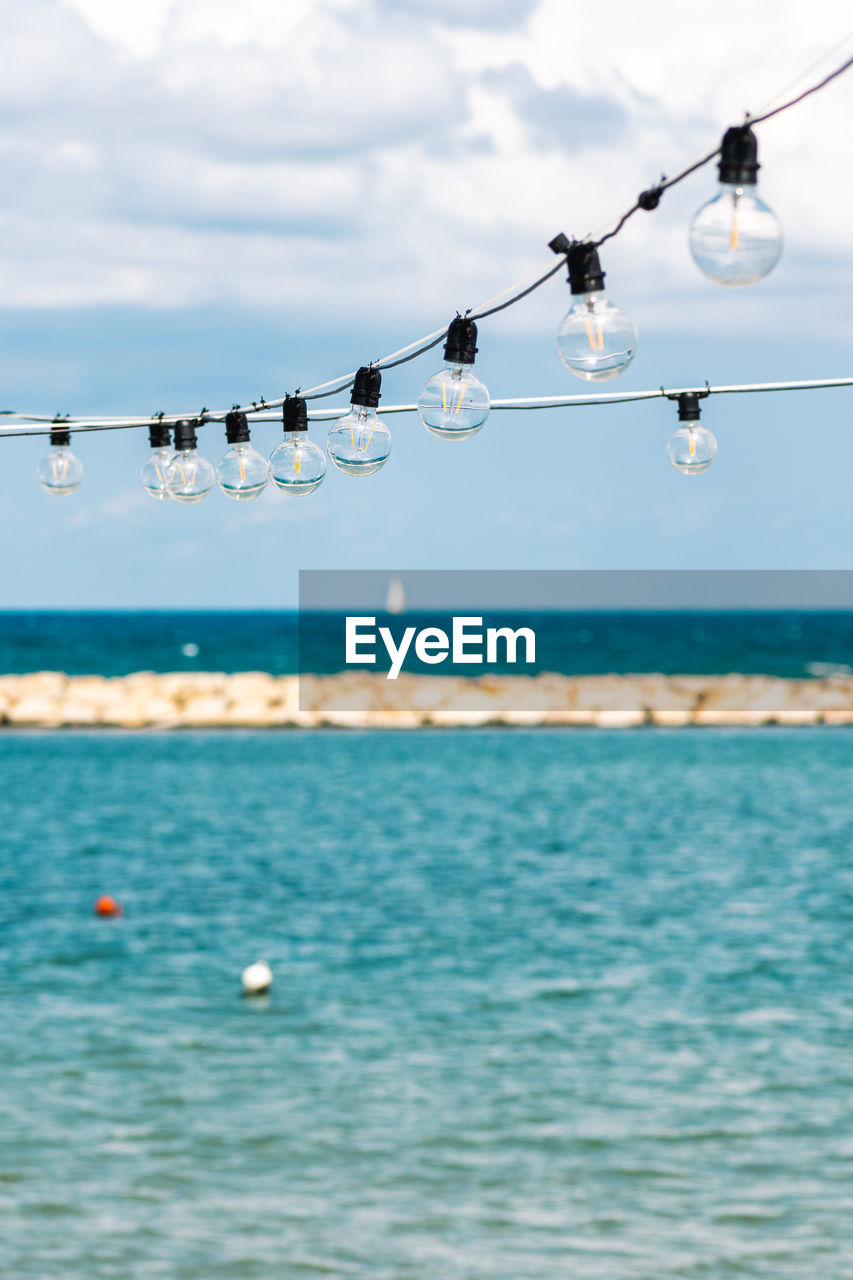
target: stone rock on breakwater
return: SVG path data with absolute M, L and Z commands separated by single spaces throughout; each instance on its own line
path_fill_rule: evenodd
M 0 676 L 0 725 L 6 728 L 113 727 L 117 728 L 306 727 L 405 728 L 466 725 L 631 727 L 642 725 L 761 725 L 853 724 L 853 677 L 799 680 L 754 675 L 668 676 L 657 674 L 582 676 L 544 675 L 467 678 L 402 674 L 395 682 L 373 673 L 350 672 L 324 677 L 273 676 L 263 672 L 158 674 L 139 672 L 124 677 L 68 676 L 58 671 Z

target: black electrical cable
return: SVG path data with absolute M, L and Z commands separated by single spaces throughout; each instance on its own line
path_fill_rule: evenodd
M 663 193 L 673 187 L 720 155 L 722 144 L 699 160 L 691 164 L 670 179 L 662 179 L 660 183 L 641 193 L 632 207 L 623 214 L 613 229 L 601 237 L 590 242 L 596 249 L 617 235 L 632 216 L 641 209 L 650 211 L 656 208 Z M 746 114 L 744 124 L 754 126 L 786 111 L 820 90 L 847 71 L 853 66 L 853 56 L 822 80 L 781 105 L 757 117 Z
M 706 165 L 721 153 L 721 144 L 682 170 L 671 179 L 661 179 L 661 182 L 641 192 L 634 204 L 619 219 L 615 227 L 599 238 L 589 242 L 596 249 L 617 235 L 633 215 L 640 210 L 651 211 L 656 209 L 663 193 Z M 785 111 L 826 86 L 853 66 L 852 57 L 822 80 L 780 106 L 757 117 L 752 117 L 747 113 L 746 122 L 753 126 Z M 474 321 L 479 321 L 507 309 L 531 294 L 559 271 L 563 263 L 558 263 L 525 288 L 499 304 L 480 311 L 466 312 L 466 317 Z M 382 369 L 391 369 L 416 358 L 441 342 L 444 337 L 439 337 L 401 359 L 376 365 Z M 304 398 L 317 399 L 349 389 L 353 383 L 349 381 L 335 390 Z
M 411 361 L 442 343 L 446 340 L 446 330 L 440 336 L 429 342 L 419 347 L 418 349 L 407 355 L 389 362 L 379 362 L 375 367 L 383 371 L 394 368 L 407 363 Z
M 466 318 L 477 321 L 497 313 L 513 305 L 537 289 L 559 271 L 563 264 L 559 263 L 554 267 L 550 269 L 530 285 L 500 304 L 483 311 L 473 313 L 466 313 Z
M 301 398 L 307 401 L 321 399 L 336 395 L 348 390 L 353 386 L 354 378 L 350 378 L 349 380 L 328 390 L 303 395 Z
M 686 393 L 702 398 L 709 396 L 783 392 L 853 387 L 853 377 L 787 382 L 712 386 L 707 382 L 701 387 L 668 389 L 663 386 L 652 390 L 617 393 L 596 393 L 588 395 L 523 398 L 516 400 L 494 400 L 491 404 L 492 412 L 521 412 L 588 407 L 601 407 L 614 404 L 647 402 L 662 399 L 675 399 Z M 69 422 L 62 418 L 60 425 L 76 435 L 96 431 L 134 429 L 149 425 L 160 420 L 88 423 L 84 420 Z M 0 426 L 0 437 L 49 436 L 58 424 L 54 421 L 41 420 L 37 426 L 21 427 L 14 423 L 11 427 Z M 416 413 L 417 404 L 399 405 L 386 405 L 382 411 L 387 414 Z M 327 421 L 340 410 L 332 410 L 327 417 L 315 419 Z M 264 419 L 252 419 L 252 425 L 259 421 L 270 422 L 275 419 L 268 417 Z M 192 419 L 197 427 L 202 425 L 198 419 Z M 281 421 L 276 413 L 275 420 Z
M 382 371 L 397 367 L 411 361 L 445 341 L 446 332 L 442 332 L 440 336 L 420 346 L 415 350 L 407 355 L 389 362 L 381 361 L 372 366 Z M 341 383 L 330 389 L 305 395 L 301 397 L 307 401 L 317 400 L 330 397 L 346 391 L 352 388 L 354 381 L 354 377 Z
M 633 206 L 622 215 L 613 229 L 597 239 L 590 242 L 595 249 L 618 235 L 632 216 L 640 210 L 649 211 L 656 209 L 664 192 L 704 166 L 720 154 L 721 145 L 702 158 L 683 170 L 672 179 L 662 181 L 656 186 L 647 189 L 640 194 Z
M 722 144 L 669 179 L 663 178 L 659 183 L 641 192 L 632 206 L 622 214 L 612 229 L 596 239 L 589 237 L 582 242 L 595 250 L 617 235 L 636 212 L 656 210 L 663 194 L 721 154 Z M 746 114 L 745 124 L 750 126 L 762 123 L 786 111 L 822 89 L 853 67 L 853 56 L 821 80 L 782 104 L 755 117 Z M 475 312 L 466 312 L 466 318 L 476 321 L 484 319 L 508 308 L 528 296 L 555 275 L 564 264 L 560 262 L 518 292 L 494 306 Z M 408 363 L 441 343 L 446 338 L 446 330 L 442 330 L 439 335 L 423 343 L 410 353 L 387 362 L 379 361 L 373 367 L 386 370 Z M 330 397 L 351 389 L 354 381 L 354 374 L 331 387 L 307 393 L 303 398 L 312 401 Z M 119 429 L 123 427 L 149 425 L 150 418 L 101 426 L 93 424 L 86 429 Z M 225 415 L 220 413 L 212 414 L 202 411 L 198 416 L 200 425 L 208 421 L 221 421 Z M 271 402 L 270 407 L 278 407 L 283 401 Z M 0 412 L 8 417 L 13 411 L 6 410 Z M 553 246 L 558 253 L 563 251 Z
M 847 71 L 853 66 L 853 56 L 819 82 L 778 107 L 770 110 L 760 116 L 752 117 L 747 113 L 745 123 L 752 125 L 761 123 L 787 110 L 820 90 Z
M 410 361 L 424 355 L 424 351 L 432 351 L 433 347 L 437 347 L 439 342 L 443 342 L 447 334 L 443 333 L 438 337 L 411 352 L 409 356 L 403 356 L 398 360 L 387 361 L 381 360 L 374 365 L 374 369 L 396 369 L 397 365 L 407 365 Z M 301 397 L 306 401 L 313 399 L 326 399 L 330 396 L 338 396 L 343 392 L 348 392 L 356 378 L 351 378 L 323 392 L 310 392 Z

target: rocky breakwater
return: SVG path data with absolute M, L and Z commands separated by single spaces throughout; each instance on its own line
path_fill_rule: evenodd
M 0 725 L 6 728 L 97 728 L 143 729 L 232 727 L 287 728 L 327 726 L 401 728 L 466 725 L 631 727 L 645 725 L 673 726 L 853 724 L 853 678 L 795 680 L 743 675 L 706 676 L 616 675 L 574 677 L 551 674 L 466 679 L 401 675 L 396 682 L 362 671 L 324 677 L 271 676 L 262 672 L 141 674 L 112 678 L 46 672 L 0 676 Z

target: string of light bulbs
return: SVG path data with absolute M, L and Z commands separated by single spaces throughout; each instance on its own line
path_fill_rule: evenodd
M 599 406 L 664 399 L 677 403 L 679 425 L 667 441 L 667 456 L 674 467 L 683 474 L 697 475 L 707 470 L 717 456 L 717 438 L 700 423 L 700 401 L 711 396 L 853 387 L 853 376 L 828 379 L 683 388 L 570 396 L 527 397 L 491 400 L 490 412 L 511 412 Z M 314 491 L 325 476 L 325 458 L 316 445 L 301 436 L 309 420 L 342 422 L 347 415 L 343 407 L 303 411 L 296 396 L 287 401 L 281 415 L 268 409 L 254 412 L 252 422 L 283 421 L 285 439 L 274 449 L 267 466 L 269 479 L 280 489 L 294 496 Z M 42 484 L 52 492 L 74 492 L 82 479 L 82 465 L 70 451 L 69 431 L 53 422 L 50 426 L 17 424 L 0 430 L 0 436 L 51 436 L 51 451 L 41 464 Z M 149 430 L 152 453 L 142 468 L 143 487 L 155 498 L 169 499 L 167 472 L 175 456 L 167 429 L 154 419 Z M 242 499 L 259 496 L 267 482 L 263 475 L 264 458 L 250 447 L 244 449 L 228 474 L 220 463 L 214 475 L 226 497 L 235 496 L 228 487 L 238 482 Z M 185 458 L 183 483 L 209 484 L 202 494 L 182 501 L 198 501 L 213 489 L 213 469 L 206 460 Z M 75 426 L 76 433 L 138 428 L 139 422 L 127 420 L 91 422 Z M 198 449 L 194 436 L 198 420 L 176 423 L 176 441 L 186 442 L 185 451 Z M 383 416 L 420 413 L 418 402 L 384 406 Z M 248 444 L 248 430 L 239 423 L 229 454 Z M 199 469 L 188 480 L 191 466 Z
M 692 392 L 703 396 L 803 390 L 834 389 L 853 386 L 853 376 L 836 378 L 711 386 L 708 382 L 701 386 L 672 389 L 663 388 L 614 393 L 504 398 L 490 400 L 490 411 L 509 411 L 568 408 L 658 400 Z M 76 434 L 109 430 L 134 429 L 142 425 L 136 418 L 111 419 L 89 419 L 73 424 Z M 0 428 L 0 437 L 45 436 L 53 434 L 57 419 L 49 419 L 50 426 L 32 425 L 33 419 L 29 418 L 25 421 L 16 421 L 12 427 Z M 308 409 L 306 415 L 308 420 L 320 422 L 335 420 L 347 411 L 342 405 L 319 409 Z M 383 406 L 384 416 L 416 413 L 419 405 L 413 402 Z M 282 414 L 265 408 L 249 414 L 252 423 L 282 421 Z M 16 417 L 11 411 L 0 411 L 0 415 Z
M 427 430 L 441 440 L 465 441 L 482 429 L 491 409 L 526 409 L 624 402 L 663 396 L 678 403 L 679 426 L 667 444 L 670 463 L 685 475 L 705 472 L 717 456 L 717 439 L 700 424 L 700 400 L 712 394 L 852 385 L 849 379 L 720 388 L 704 388 L 580 397 L 547 397 L 495 402 L 474 372 L 478 333 L 476 322 L 518 303 L 567 265 L 572 303 L 557 332 L 558 357 L 569 371 L 586 382 L 614 379 L 630 365 L 637 351 L 637 332 L 632 320 L 606 297 L 598 248 L 617 235 L 637 212 L 656 210 L 665 192 L 719 156 L 719 187 L 691 219 L 688 242 L 693 261 L 709 279 L 726 286 L 749 286 L 768 275 L 782 255 L 782 231 L 777 217 L 757 195 L 758 143 L 753 128 L 818 92 L 853 66 L 853 57 L 788 101 L 727 129 L 719 146 L 676 174 L 641 192 L 632 206 L 599 235 L 576 240 L 559 233 L 548 246 L 561 259 L 550 269 L 511 286 L 443 327 L 356 371 L 273 401 L 262 400 L 226 411 L 111 418 L 7 414 L 34 426 L 6 428 L 0 435 L 50 434 L 51 450 L 38 466 L 38 480 L 46 491 L 59 497 L 74 492 L 83 480 L 83 466 L 70 447 L 71 432 L 148 427 L 151 452 L 142 469 L 142 485 L 153 498 L 195 504 L 217 485 L 228 497 L 240 501 L 256 499 L 269 483 L 293 497 L 316 491 L 326 475 L 326 456 L 307 436 L 308 419 L 333 420 L 326 439 L 329 459 L 344 474 L 359 477 L 378 472 L 391 454 L 391 433 L 376 411 L 381 397 L 381 372 L 409 362 L 444 342 L 444 365 L 424 383 L 416 405 L 389 406 L 383 414 L 416 411 Z M 228 448 L 216 469 L 197 452 L 197 429 L 207 423 L 224 421 Z M 267 460 L 251 444 L 249 423 L 264 420 L 280 409 L 284 437 Z M 333 396 L 351 389 L 350 410 L 308 411 L 308 402 Z

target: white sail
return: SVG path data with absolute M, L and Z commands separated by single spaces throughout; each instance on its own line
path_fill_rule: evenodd
M 399 614 L 405 612 L 405 591 L 403 583 L 400 578 L 391 578 L 389 581 L 386 602 L 386 612 L 393 614 Z

